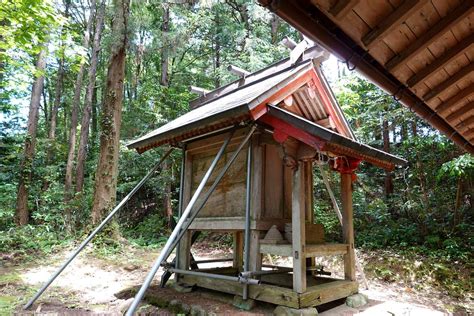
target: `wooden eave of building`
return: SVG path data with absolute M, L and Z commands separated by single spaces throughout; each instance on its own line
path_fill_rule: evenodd
M 278 130 L 322 152 L 330 152 L 334 154 L 351 157 L 359 160 L 363 160 L 382 168 L 390 170 L 396 165 L 404 165 L 408 161 L 341 135 L 331 130 L 325 128 L 308 120 L 283 109 L 271 105 L 267 105 L 268 111 L 258 120 Z
M 312 60 L 305 60 L 297 64 L 267 75 L 251 82 L 244 86 L 236 87 L 232 92 L 216 95 L 214 99 L 194 108 L 190 111 L 157 129 L 127 144 L 128 148 L 135 149 L 140 153 L 152 148 L 165 144 L 170 144 L 174 145 L 187 139 L 198 136 L 237 124 L 242 123 L 250 119 L 251 110 L 283 87 L 287 86 L 291 82 L 302 78 L 305 73 L 312 68 Z
M 474 128 L 472 108 L 474 79 L 474 47 L 473 42 L 474 2 L 453 0 L 438 1 L 416 0 L 411 1 L 329 0 L 258 0 L 262 5 L 267 7 L 304 34 L 321 45 L 350 67 L 357 70 L 421 117 L 469 153 L 474 154 L 474 142 L 471 136 L 466 133 Z M 465 115 L 460 115 L 460 108 L 466 109 Z
M 399 158 L 358 142 L 340 110 L 322 74 L 313 65 L 312 61 L 306 61 L 298 65 L 292 66 L 283 71 L 251 84 L 194 109 L 184 115 L 129 144 L 128 148 L 134 148 L 140 152 L 165 144 L 175 145 L 180 142 L 184 142 L 207 133 L 230 127 L 237 124 L 256 122 L 271 127 L 278 133 L 284 133 L 305 143 L 320 152 L 329 152 L 334 155 L 347 156 L 358 160 L 365 160 L 377 166 L 390 170 L 396 165 L 405 164 L 405 160 Z M 307 96 L 295 97 L 303 89 L 313 91 L 314 97 Z M 334 120 L 334 130 L 320 126 L 321 122 Z M 295 98 L 291 106 L 286 106 L 285 101 L 289 98 Z M 297 107 L 307 109 L 297 113 L 289 111 Z

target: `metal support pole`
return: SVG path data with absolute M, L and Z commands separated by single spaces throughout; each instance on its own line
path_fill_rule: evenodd
M 175 269 L 172 268 L 167 270 L 178 274 L 189 275 L 198 276 L 208 278 L 217 279 L 242 283 L 247 284 L 257 285 L 261 282 L 259 280 L 242 277 L 235 277 L 224 275 L 209 273 L 187 270 Z
M 221 259 L 212 259 L 196 260 L 192 261 L 193 263 L 200 264 L 213 263 L 224 262 L 228 262 L 233 261 L 233 258 L 223 258 Z
M 187 218 L 191 212 L 193 207 L 207 182 L 211 174 L 214 170 L 218 162 L 224 153 L 236 129 L 233 129 L 228 137 L 221 147 L 192 197 L 178 222 L 171 235 L 168 239 L 160 254 L 146 278 L 139 291 L 136 295 L 126 314 L 128 316 L 132 316 L 139 304 L 152 281 L 162 262 L 167 259 L 172 250 L 176 245 L 175 241 L 180 241 L 176 238 Z
M 51 284 L 59 275 L 75 258 L 83 249 L 95 236 L 111 219 L 129 200 L 143 185 L 153 174 L 174 149 L 170 148 L 161 158 L 155 166 L 150 171 L 133 189 L 109 214 L 100 224 L 79 246 L 74 252 L 60 268 L 45 282 L 41 288 L 29 302 L 23 307 L 25 310 L 32 306 L 34 303 Z
M 247 167 L 246 190 L 246 202 L 245 217 L 244 250 L 244 272 L 248 272 L 249 268 L 250 246 L 250 220 L 251 194 L 251 182 L 252 160 L 252 148 L 251 143 L 248 148 L 247 157 Z M 245 284 L 243 288 L 243 298 L 245 301 L 248 297 L 248 284 Z
M 182 230 L 180 231 L 178 236 L 173 243 L 172 247 L 168 248 L 168 254 L 164 257 L 166 258 L 170 255 L 175 246 L 179 243 L 180 240 L 195 218 L 199 212 L 204 206 L 207 201 L 229 168 L 235 160 L 242 149 L 249 140 L 256 128 L 255 126 L 252 126 L 248 134 L 242 141 L 231 157 L 218 175 L 215 180 L 211 187 L 207 191 L 200 203 L 196 208 L 191 214 L 189 218 L 185 223 Z
M 278 274 L 285 274 L 291 272 L 292 272 L 293 269 L 289 268 L 285 269 L 275 269 L 271 270 L 253 271 L 241 272 L 239 275 L 244 278 L 249 278 L 257 276 L 265 275 Z

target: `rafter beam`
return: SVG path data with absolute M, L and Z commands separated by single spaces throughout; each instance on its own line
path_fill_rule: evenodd
M 450 12 L 416 40 L 408 45 L 405 49 L 388 61 L 384 66 L 391 72 L 397 71 L 403 64 L 426 48 L 431 44 L 439 39 L 453 26 L 468 16 L 474 11 L 473 1 L 464 1 L 461 5 L 454 10 Z
M 442 115 L 446 111 L 453 106 L 457 104 L 465 98 L 470 96 L 470 95 L 474 94 L 474 86 L 470 86 L 462 90 L 449 99 L 434 109 L 436 110 L 434 111 Z
M 462 131 L 468 127 L 472 124 L 474 124 L 474 116 L 472 116 L 467 119 L 463 121 L 458 124 L 457 124 L 455 128 L 460 130 Z
M 383 19 L 377 26 L 365 35 L 362 39 L 362 41 L 367 48 L 371 48 L 395 29 L 402 23 L 409 18 L 412 14 L 418 10 L 430 0 L 406 0 L 388 16 Z
M 334 5 L 329 11 L 335 18 L 340 19 L 347 15 L 360 1 L 361 0 L 338 0 Z
M 474 102 L 468 102 L 468 103 L 464 105 L 460 108 L 446 117 L 447 122 L 451 122 L 458 119 L 463 115 L 466 113 L 470 112 L 474 112 Z
M 424 68 L 408 79 L 407 84 L 410 88 L 414 86 L 424 80 L 425 80 L 462 54 L 471 47 L 474 43 L 474 33 L 464 39 L 456 45 L 452 47 L 442 55 L 434 60 L 431 64 L 426 65 Z
M 464 134 L 465 137 L 471 141 L 474 139 L 474 128 L 473 128 L 469 130 L 465 133 Z
M 474 62 L 471 62 L 470 64 L 464 67 L 452 76 L 446 80 L 436 86 L 423 96 L 423 100 L 427 101 L 437 96 L 443 92 L 448 88 L 455 84 L 467 76 L 473 71 L 474 71 Z

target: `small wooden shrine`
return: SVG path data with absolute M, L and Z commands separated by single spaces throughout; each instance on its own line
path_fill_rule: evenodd
M 177 273 L 177 284 L 207 288 L 252 299 L 295 308 L 302 308 L 320 305 L 359 292 L 355 276 L 355 265 L 352 196 L 352 182 L 355 178 L 354 172 L 362 161 L 390 170 L 396 165 L 406 163 L 401 159 L 358 142 L 350 128 L 320 68 L 320 64 L 328 56 L 318 48 L 301 49 L 299 43 L 289 58 L 254 73 L 244 73 L 240 79 L 213 91 L 204 91 L 201 97 L 191 103 L 191 111 L 131 143 L 129 147 L 141 152 L 164 144 L 182 148 L 184 158 L 180 200 L 181 210 L 189 203 L 212 164 L 220 148 L 226 148 L 217 164 L 216 171 L 229 163 L 230 167 L 215 188 L 211 187 L 219 172 L 213 172 L 204 188 L 212 192 L 202 208 L 187 220 L 189 225 L 181 238 L 177 252 L 177 264 L 169 271 Z M 327 163 L 334 172 L 340 173 L 341 187 L 343 244 L 325 243 L 323 227 L 314 223 L 313 200 L 313 163 Z M 204 269 L 192 257 L 192 236 L 195 231 L 232 232 L 234 240 L 233 267 Z M 316 268 L 314 257 L 344 255 L 344 279 L 335 278 Z M 292 257 L 293 268 L 262 265 L 262 254 Z M 245 282 L 248 278 L 258 280 L 258 284 Z M 238 277 L 239 282 L 222 276 Z M 201 195 L 196 203 L 205 198 Z

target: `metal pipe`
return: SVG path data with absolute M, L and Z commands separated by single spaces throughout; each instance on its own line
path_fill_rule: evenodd
M 211 187 L 210 187 L 201 201 L 200 205 L 196 209 L 196 210 L 192 212 L 190 217 L 183 228 L 180 232 L 177 238 L 170 249 L 166 257 L 167 258 L 173 249 L 182 237 L 193 221 L 199 212 L 203 207 L 221 180 L 224 176 L 228 169 L 235 160 L 242 149 L 248 141 L 255 130 L 257 126 L 252 126 L 249 132 L 246 136 L 242 141 L 236 150 L 223 168 L 220 173 L 216 178 L 214 182 Z
M 272 270 L 252 271 L 242 272 L 238 275 L 244 278 L 250 278 L 256 276 L 266 275 L 277 274 L 284 274 L 292 271 L 294 270 L 289 268 L 287 269 L 278 269 Z
M 183 213 L 172 233 L 168 239 L 160 254 L 146 278 L 139 291 L 136 295 L 126 314 L 128 316 L 132 316 L 139 304 L 152 281 L 162 262 L 168 258 L 170 252 L 173 250 L 172 245 L 176 246 L 175 241 L 178 234 L 181 228 L 185 222 L 209 178 L 211 174 L 214 170 L 218 162 L 224 153 L 236 129 L 233 129 L 228 137 L 221 147 L 206 173 L 200 183 Z
M 155 166 L 148 173 L 132 190 L 128 195 L 121 200 L 121 201 L 109 214 L 89 236 L 84 240 L 74 252 L 60 268 L 45 282 L 41 288 L 35 295 L 23 308 L 25 310 L 32 306 L 34 303 L 51 284 L 59 275 L 75 258 L 83 249 L 95 236 L 125 204 L 143 185 L 154 173 L 173 150 L 171 147 L 161 158 Z
M 210 263 L 225 262 L 233 261 L 233 258 L 224 258 L 220 259 L 214 259 L 196 260 L 192 261 L 193 263 L 200 264 Z
M 253 285 L 257 285 L 261 283 L 260 282 L 259 280 L 241 277 L 236 277 L 224 275 L 209 273 L 187 270 L 175 269 L 172 268 L 167 270 L 178 274 L 189 275 L 197 276 L 201 277 L 217 279 L 236 282 L 248 285 L 249 284 Z
M 246 202 L 245 217 L 244 250 L 244 272 L 247 272 L 249 270 L 250 244 L 250 220 L 251 196 L 251 182 L 252 160 L 252 148 L 251 143 L 248 148 L 247 157 L 247 166 L 246 189 Z M 243 289 L 243 298 L 245 301 L 248 297 L 248 287 L 246 284 Z

